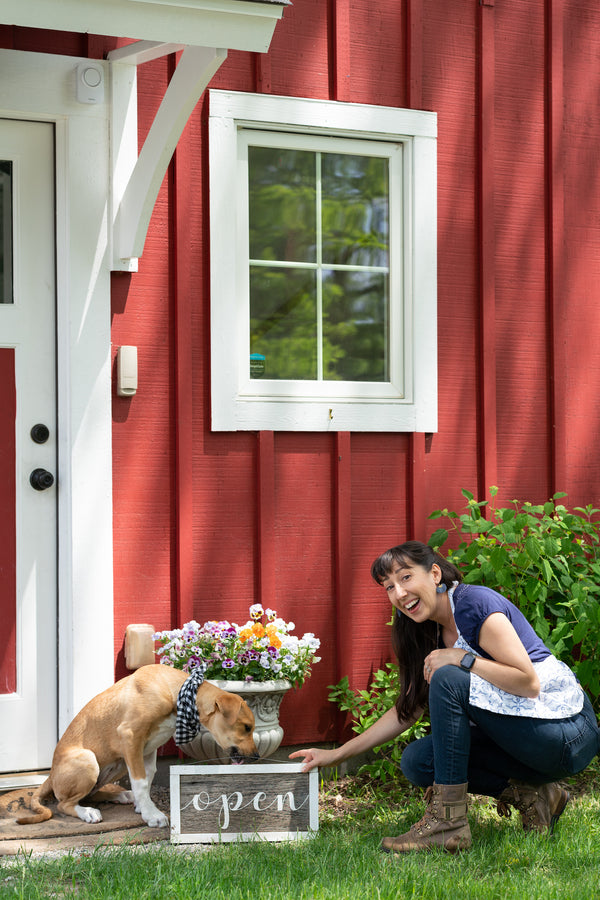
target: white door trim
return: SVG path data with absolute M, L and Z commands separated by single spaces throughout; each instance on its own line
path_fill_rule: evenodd
M 112 572 L 112 496 L 110 305 L 110 262 L 108 254 L 109 129 L 108 105 L 82 105 L 75 99 L 75 69 L 82 59 L 17 51 L 0 50 L 0 116 L 56 123 L 56 214 L 57 288 L 58 482 L 59 734 L 85 702 L 114 681 L 113 585 Z M 110 66 L 103 64 L 107 80 Z

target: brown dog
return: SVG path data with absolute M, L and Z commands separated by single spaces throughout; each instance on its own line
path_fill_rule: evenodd
M 79 805 L 83 798 L 121 803 L 135 803 L 135 807 L 149 827 L 164 827 L 169 820 L 150 799 L 150 787 L 156 771 L 156 752 L 175 732 L 177 696 L 187 677 L 186 673 L 164 665 L 148 665 L 137 670 L 92 699 L 78 714 L 62 736 L 55 750 L 49 777 L 32 795 L 30 803 L 31 814 L 17 817 L 18 824 L 32 824 L 51 818 L 52 812 L 40 802 L 53 793 L 58 801 L 58 810 L 89 823 L 101 822 L 102 816 L 96 808 Z M 259 758 L 253 737 L 254 717 L 249 707 L 239 696 L 221 690 L 208 682 L 203 682 L 197 691 L 196 704 L 200 721 L 235 762 Z M 132 790 L 127 791 L 112 782 L 128 771 Z

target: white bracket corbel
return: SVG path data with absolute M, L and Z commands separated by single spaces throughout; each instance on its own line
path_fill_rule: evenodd
M 185 46 L 138 158 L 137 148 L 137 65 L 179 49 L 181 45 L 138 42 L 110 53 L 112 76 L 111 144 L 113 249 L 113 271 L 137 271 L 137 258 L 141 256 L 151 216 L 161 184 L 181 134 L 195 106 L 215 73 L 228 56 L 225 49 Z

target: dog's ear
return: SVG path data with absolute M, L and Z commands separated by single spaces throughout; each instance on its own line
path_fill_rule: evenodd
M 231 723 L 235 722 L 239 714 L 240 708 L 243 700 L 237 695 L 225 692 L 216 699 L 216 707 L 223 716 L 226 722 L 231 724 Z
M 216 701 L 218 692 L 216 688 L 205 681 L 198 690 L 196 698 L 196 705 L 201 723 L 203 723 L 213 715 L 217 710 L 217 705 Z
M 196 699 L 196 704 L 201 722 L 203 723 L 209 719 L 214 713 L 219 712 L 222 714 L 226 722 L 233 723 L 237 717 L 243 700 L 237 695 L 223 691 L 206 682 L 199 688 Z

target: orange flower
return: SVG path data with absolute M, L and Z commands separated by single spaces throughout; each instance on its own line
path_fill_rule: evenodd
M 242 628 L 239 634 L 240 642 L 244 643 L 252 638 L 252 629 L 248 628 Z
M 278 649 L 283 645 L 278 635 L 277 627 L 272 624 L 267 624 L 266 629 L 266 633 L 270 641 L 271 646 Z
M 260 639 L 265 636 L 265 630 L 263 626 L 259 622 L 255 622 L 252 626 L 251 630 L 255 637 Z

